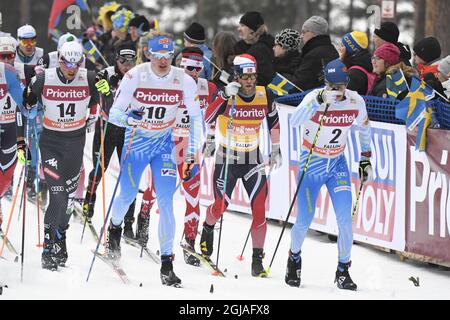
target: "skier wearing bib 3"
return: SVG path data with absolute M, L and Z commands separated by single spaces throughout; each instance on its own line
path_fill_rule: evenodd
M 316 89 L 306 95 L 291 117 L 290 122 L 293 127 L 303 126 L 303 149 L 300 159 L 300 172 L 307 166 L 300 187 L 297 200 L 298 215 L 291 232 L 291 244 L 287 266 L 285 281 L 290 286 L 299 287 L 301 280 L 301 248 L 307 232 L 314 216 L 317 196 L 322 185 L 326 185 L 332 201 L 335 212 L 339 231 L 338 240 L 338 263 L 335 280 L 340 289 L 356 290 L 357 286 L 352 280 L 348 271 L 351 264 L 350 257 L 353 240 L 352 221 L 352 199 L 349 169 L 344 154 L 348 133 L 354 121 L 360 126 L 359 137 L 362 150 L 359 165 L 359 174 L 362 183 L 372 180 L 370 140 L 370 127 L 365 103 L 363 99 L 357 92 L 346 89 L 348 81 L 348 74 L 344 64 L 340 60 L 336 59 L 327 64 L 324 71 L 325 75 L 325 88 Z M 307 160 L 310 155 L 309 166 Z
M 120 188 L 118 194 L 113 200 L 111 222 L 108 229 L 107 244 L 107 252 L 110 259 L 120 259 L 120 241 L 122 230 L 120 226 L 130 205 L 135 199 L 143 170 L 150 164 L 158 203 L 160 208 L 159 235 L 162 263 L 160 276 L 163 285 L 179 286 L 181 281 L 173 272 L 173 244 L 175 232 L 175 222 L 173 208 L 173 197 L 176 187 L 176 165 L 173 154 L 174 145 L 172 131 L 179 108 L 183 102 L 189 114 L 190 128 L 188 154 L 183 158 L 176 161 L 185 161 L 183 168 L 183 178 L 189 179 L 189 171 L 194 175 L 197 165 L 193 157 L 197 152 L 201 131 L 201 115 L 196 82 L 181 69 L 171 66 L 174 53 L 173 39 L 167 35 L 157 34 L 148 41 L 148 50 L 152 61 L 137 66 L 126 73 L 119 87 L 114 104 L 110 112 L 110 122 L 126 128 L 121 166 L 122 174 L 119 181 Z M 128 148 L 129 154 L 125 156 Z
M 44 243 L 42 257 L 42 268 L 54 271 L 60 266 L 64 266 L 68 257 L 66 245 L 66 232 L 71 215 L 74 195 L 77 188 L 82 163 L 86 134 L 86 130 L 96 119 L 96 109 L 98 94 L 95 85 L 96 74 L 80 67 L 83 60 L 83 53 L 82 46 L 76 41 L 64 43 L 59 52 L 59 67 L 47 69 L 38 75 L 31 82 L 24 93 L 24 101 L 27 107 L 34 107 L 38 101 L 43 105 L 44 114 L 43 129 L 39 142 L 43 169 L 50 193 L 49 204 L 44 219 Z M 87 109 L 92 109 L 87 120 Z

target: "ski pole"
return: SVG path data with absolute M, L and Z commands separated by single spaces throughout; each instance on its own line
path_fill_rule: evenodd
M 360 199 L 361 194 L 362 194 L 363 183 L 364 182 L 360 181 L 360 184 L 357 196 L 355 202 L 355 204 L 352 211 L 352 219 L 354 219 L 356 212 L 357 212 Z
M 313 151 L 317 142 L 320 131 L 323 125 L 324 120 L 330 104 L 326 102 L 326 106 L 320 121 L 320 123 L 315 136 L 303 169 L 302 174 L 298 183 L 296 189 L 295 193 L 290 205 L 288 213 L 284 221 L 282 230 L 279 238 L 273 255 L 269 266 L 266 273 L 269 273 L 279 246 L 282 237 L 292 211 L 294 205 L 298 195 L 302 181 L 305 175 L 307 169 L 309 165 Z
M 39 141 L 37 137 L 37 133 L 36 126 L 33 126 L 35 138 L 36 140 L 36 183 L 35 187 L 36 189 L 36 204 L 37 210 L 38 230 L 38 242 L 37 247 L 42 247 L 43 245 L 40 240 L 40 211 L 39 190 Z
M 2 245 L 0 249 L 0 256 L 2 256 L 3 251 L 6 240 L 9 230 L 16 203 L 16 202 L 20 188 L 21 181 L 25 170 L 25 166 L 23 166 L 20 174 L 18 183 L 13 199 L 12 207 L 11 207 L 9 216 L 6 229 L 3 235 L 3 241 Z M 20 212 L 20 207 L 19 210 Z
M 24 259 L 25 237 L 25 229 L 26 207 L 26 196 L 27 198 L 26 191 L 27 185 L 28 163 L 28 148 L 27 146 L 25 153 L 25 177 L 23 185 L 24 198 L 22 224 L 22 246 L 21 251 L 22 249 L 21 256 L 21 282 L 23 282 L 23 273 Z M 29 120 L 27 117 L 26 134 L 26 139 L 29 144 Z
M 103 232 L 105 232 L 105 228 L 107 223 L 107 220 L 111 211 L 111 210 L 115 195 L 117 191 L 120 180 L 123 170 L 124 165 L 121 165 L 119 174 L 112 196 L 111 200 L 102 228 Z M 92 269 L 101 241 L 101 237 L 99 237 L 93 257 L 91 262 L 90 267 L 86 281 L 88 283 L 89 279 Z M 125 154 L 122 163 L 123 164 L 126 159 L 131 148 L 132 143 L 135 133 L 136 129 L 137 128 L 133 127 Z
M 225 162 L 224 180 L 223 189 L 223 195 L 221 213 L 222 211 L 221 217 L 219 233 L 218 247 L 216 261 L 216 266 L 218 267 L 220 248 L 222 228 L 223 219 L 223 215 L 225 207 L 226 189 L 228 174 L 228 170 L 230 151 L 231 137 L 233 126 L 232 121 L 233 123 L 233 119 L 235 104 L 235 96 L 232 96 L 230 112 L 229 116 L 230 116 L 228 125 L 227 130 L 227 146 Z
M 106 206 L 105 185 L 105 173 L 104 152 L 104 139 L 105 137 L 103 133 L 103 119 L 101 116 L 100 120 L 101 132 L 101 152 L 100 152 L 102 164 L 101 163 L 102 177 L 102 195 L 103 215 L 103 219 L 105 219 L 106 215 Z M 106 231 L 104 228 L 103 232 L 104 236 L 104 241 L 105 251 L 106 253 Z

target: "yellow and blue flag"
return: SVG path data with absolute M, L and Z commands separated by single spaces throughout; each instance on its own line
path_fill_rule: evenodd
M 390 75 L 390 74 L 386 75 L 386 89 L 389 96 L 390 97 L 396 99 L 399 93 L 408 90 L 407 80 L 404 76 L 403 72 L 399 69 L 394 74 Z
M 276 75 L 273 79 L 269 85 L 267 85 L 267 88 L 271 89 L 273 93 L 279 96 L 287 95 L 292 88 L 293 88 L 293 84 L 287 79 L 278 73 L 276 73 Z
M 86 54 L 86 57 L 92 61 L 94 63 L 100 59 L 101 57 L 99 52 L 95 45 L 93 44 L 91 40 L 90 40 L 86 42 L 85 42 L 83 46 Z

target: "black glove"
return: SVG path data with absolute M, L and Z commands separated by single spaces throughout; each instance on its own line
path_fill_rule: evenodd
M 99 71 L 96 76 L 95 81 L 97 82 L 104 79 L 107 80 L 108 80 L 108 73 L 106 69 L 102 69 L 104 70 Z
M 24 106 L 28 109 L 30 109 L 35 105 L 37 104 L 38 100 L 38 96 L 34 93 L 32 91 L 30 86 L 27 86 L 23 92 L 23 102 Z
M 216 148 L 215 141 L 215 135 L 208 134 L 205 142 L 202 149 L 203 156 L 206 158 L 212 157 L 214 155 L 215 151 L 215 146 Z
M 361 160 L 359 163 L 359 177 L 362 183 L 364 183 L 367 181 L 372 181 L 373 179 L 373 173 L 371 164 L 370 160 Z
M 115 74 L 111 76 L 109 80 L 110 86 L 111 88 L 115 88 L 117 87 L 120 80 L 120 78 L 118 74 L 116 72 Z

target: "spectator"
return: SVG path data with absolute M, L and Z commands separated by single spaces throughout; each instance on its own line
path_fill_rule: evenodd
M 375 79 L 375 75 L 371 72 L 373 71 L 370 54 L 367 49 L 368 45 L 368 37 L 364 32 L 354 31 L 353 32 L 345 34 L 340 45 L 339 50 L 340 59 L 346 66 L 348 70 L 349 82 L 347 86 L 349 90 L 357 91 L 361 95 L 367 95 L 372 89 Z
M 278 33 L 275 37 L 275 44 L 273 48 L 275 57 L 274 61 L 274 65 L 275 71 L 279 73 L 288 79 L 292 79 L 295 71 L 300 64 L 301 60 L 299 49 L 300 41 L 300 35 L 297 30 L 289 29 L 285 29 Z
M 205 31 L 203 26 L 197 22 L 193 22 L 186 30 L 183 34 L 184 42 L 184 47 L 197 47 L 201 49 L 203 53 L 203 61 L 204 67 L 202 71 L 199 76 L 201 78 L 207 79 L 207 80 L 211 79 L 212 72 L 212 68 L 210 63 L 212 55 L 211 49 L 205 44 L 206 40 Z
M 376 49 L 383 44 L 387 43 L 391 43 L 395 45 L 399 48 L 400 52 L 400 58 L 407 66 L 411 66 L 410 59 L 411 61 L 411 51 L 408 45 L 398 42 L 399 35 L 399 31 L 398 27 L 395 23 L 391 22 L 383 22 L 379 29 L 374 30 L 373 38 L 373 42 Z
M 148 20 L 142 15 L 137 15 L 130 21 L 129 26 L 129 31 L 131 38 L 137 48 L 139 38 L 145 33 L 149 31 L 150 29 L 150 24 Z
M 388 69 L 392 66 L 399 64 L 400 60 L 400 51 L 397 46 L 391 43 L 387 42 L 376 49 L 373 55 L 372 59 L 373 71 L 376 75 L 376 80 L 374 85 L 369 95 L 381 97 L 386 98 L 388 97 L 386 86 L 386 74 Z
M 294 84 L 304 90 L 316 88 L 324 85 L 323 67 L 329 62 L 338 58 L 339 56 L 334 46 L 332 45 L 330 37 L 328 34 L 328 24 L 326 20 L 319 16 L 313 16 L 306 20 L 303 24 L 300 37 L 304 45 L 301 52 L 301 61 L 299 66 L 295 71 L 292 81 Z
M 213 66 L 212 78 L 211 79 L 214 84 L 220 89 L 228 83 L 228 79 L 233 75 L 234 69 L 233 60 L 235 56 L 235 52 L 234 48 L 237 42 L 237 40 L 233 33 L 224 31 L 223 31 L 216 34 L 213 40 L 212 49 L 213 57 L 212 55 L 212 60 L 219 70 Z
M 238 33 L 241 40 L 236 43 L 235 50 L 235 55 L 247 53 L 255 57 L 258 66 L 257 85 L 261 85 L 266 86 L 271 82 L 275 75 L 273 64 L 274 56 L 273 50 L 274 42 L 273 36 L 268 33 L 268 27 L 264 24 L 264 20 L 259 12 L 252 11 L 244 13 L 239 22 Z

